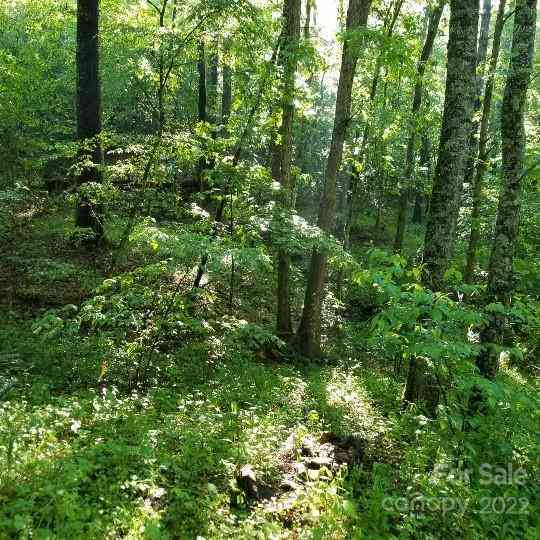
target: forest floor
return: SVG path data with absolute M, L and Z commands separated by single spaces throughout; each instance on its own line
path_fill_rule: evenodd
M 84 384 L 77 375 L 77 360 L 91 350 L 82 337 L 44 344 L 42 333 L 36 330 L 35 320 L 49 309 L 80 304 L 110 272 L 110 253 L 82 256 L 80 247 L 71 244 L 64 212 L 26 218 L 2 247 L 1 279 L 0 366 L 16 382 L 0 405 L 0 538 L 68 539 L 125 538 L 133 539 L 304 538 L 336 539 L 365 538 L 452 538 L 457 522 L 467 522 L 468 538 L 483 538 L 484 519 L 476 504 L 446 507 L 445 485 L 433 490 L 442 505 L 415 507 L 415 498 L 434 482 L 424 473 L 426 461 L 434 458 L 432 449 L 440 444 L 428 428 L 431 421 L 416 412 L 400 410 L 404 376 L 382 368 L 370 358 L 354 354 L 336 337 L 332 345 L 332 360 L 322 366 L 286 361 L 256 350 L 236 349 L 234 344 L 217 343 L 214 355 L 193 347 L 173 353 L 164 383 L 147 392 L 126 392 L 97 382 L 106 360 L 95 351 L 94 381 Z M 509 368 L 501 376 L 533 397 L 538 392 L 538 384 Z M 531 525 L 523 537 L 532 540 L 539 529 Z M 462 485 L 453 495 L 468 498 Z M 496 522 L 504 538 L 504 521 Z

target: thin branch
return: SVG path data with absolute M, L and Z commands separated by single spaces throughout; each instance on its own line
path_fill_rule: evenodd
M 162 7 L 162 8 L 159 13 L 159 23 L 160 27 L 164 28 L 164 24 L 165 14 L 168 3 L 169 0 L 164 0 Z
M 184 37 L 180 45 L 176 49 L 173 53 L 167 69 L 164 76 L 163 81 L 163 87 L 167 84 L 168 80 L 173 69 L 175 64 L 175 61 L 181 50 L 185 47 L 187 43 L 208 18 L 218 13 L 221 10 L 213 10 L 200 20 Z
M 158 5 L 153 2 L 153 0 L 147 0 L 147 3 L 151 6 L 159 13 L 161 13 L 161 9 Z
M 503 24 L 505 24 L 510 17 L 515 14 L 515 10 L 516 9 L 512 10 L 506 15 L 505 16 L 504 21 L 503 19 Z

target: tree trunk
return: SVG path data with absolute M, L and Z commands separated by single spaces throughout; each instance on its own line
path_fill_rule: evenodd
M 283 70 L 281 89 L 281 125 L 279 130 L 280 142 L 273 145 L 274 156 L 272 169 L 274 180 L 280 183 L 281 187 L 278 203 L 279 210 L 283 213 L 283 218 L 288 218 L 292 202 L 291 177 L 291 170 L 293 150 L 293 125 L 295 110 L 294 102 L 295 94 L 295 82 L 298 60 L 298 51 L 301 27 L 301 0 L 284 0 L 283 13 L 283 40 L 279 57 L 280 63 Z M 291 315 L 289 282 L 290 266 L 290 256 L 284 249 L 280 249 L 278 253 L 277 313 L 276 330 L 278 336 L 287 340 L 293 335 Z
M 350 34 L 346 36 L 343 48 L 340 75 L 337 94 L 334 125 L 330 149 L 325 174 L 325 184 L 319 211 L 318 225 L 324 233 L 331 234 L 335 218 L 336 196 L 336 181 L 343 155 L 343 148 L 351 114 L 351 95 L 358 57 L 358 48 L 353 45 Z M 309 358 L 314 358 L 320 355 L 321 335 L 321 310 L 326 273 L 327 255 L 324 251 L 315 249 L 312 255 L 305 296 L 304 307 L 301 321 L 297 334 L 297 343 L 300 353 Z M 366 25 L 371 4 L 371 0 L 350 0 L 347 16 L 347 31 L 352 32 Z
M 301 115 L 299 120 L 298 139 L 296 147 L 296 153 L 295 160 L 297 165 L 301 171 L 305 172 L 306 161 L 305 157 L 307 153 L 309 140 L 308 139 L 308 123 L 305 115 Z M 303 38 L 307 44 L 311 38 L 312 28 L 311 23 L 315 16 L 315 11 L 316 7 L 315 0 L 306 0 L 305 17 L 303 32 Z M 306 66 L 309 72 L 306 82 L 306 87 L 314 90 L 314 79 L 317 69 L 315 65 Z M 292 208 L 295 208 L 297 191 L 296 186 L 293 186 L 293 201 Z M 313 104 L 316 105 L 316 98 Z M 324 71 L 323 78 L 324 80 Z
M 198 60 L 197 64 L 198 74 L 198 121 L 203 122 L 207 121 L 207 98 L 206 75 L 206 66 L 205 43 L 201 40 L 198 44 Z
M 404 0 L 395 0 L 395 3 L 391 17 L 389 11 L 385 25 L 387 38 L 391 38 L 393 34 L 400 13 L 403 6 Z M 382 53 L 378 55 L 375 71 L 375 75 L 372 81 L 370 92 L 370 101 L 373 102 L 376 96 L 378 84 L 380 79 L 380 75 L 383 64 L 384 57 Z
M 303 31 L 304 39 L 307 40 L 310 38 L 312 12 L 314 5 L 314 0 L 306 0 L 305 18 Z
M 472 282 L 476 266 L 476 256 L 480 235 L 480 225 L 483 185 L 483 179 L 489 165 L 488 161 L 489 157 L 487 147 L 493 93 L 494 89 L 495 75 L 498 63 L 502 34 L 505 22 L 505 13 L 506 0 L 500 0 L 499 9 L 495 26 L 489 71 L 484 95 L 478 147 L 478 158 L 476 168 L 476 174 L 473 185 L 473 205 L 471 217 L 471 226 L 464 279 L 468 283 Z
M 158 132 L 160 137 L 162 136 L 166 120 L 165 105 L 166 75 L 165 60 L 163 46 L 160 44 L 159 61 L 158 69 L 159 73 L 159 78 L 157 94 L 158 108 Z M 158 12 L 158 27 L 161 32 L 165 26 L 165 16 L 167 8 L 168 0 L 164 0 Z M 173 7 L 174 18 L 173 19 L 173 24 L 176 17 L 176 3 Z
M 449 33 L 445 101 L 437 165 L 435 174 L 424 246 L 424 283 L 434 290 L 440 290 L 443 285 L 444 275 L 448 268 L 452 251 L 454 226 L 459 209 L 459 203 L 465 170 L 468 138 L 470 131 L 475 92 L 475 74 L 477 43 L 479 10 L 478 0 L 451 0 L 451 11 Z
M 436 376 L 430 370 L 425 359 L 421 357 L 411 357 L 409 360 L 409 366 L 407 374 L 407 379 L 405 391 L 403 398 L 404 404 L 423 404 L 425 408 L 425 412 L 431 417 L 435 416 L 440 397 L 440 390 Z
M 100 168 L 103 161 L 103 155 L 99 137 L 102 128 L 101 117 L 101 87 L 99 73 L 99 0 L 78 0 L 77 11 L 77 46 L 76 53 L 77 75 L 76 89 L 77 99 L 77 138 L 79 142 L 79 156 L 82 160 L 91 161 L 92 166 L 84 166 L 78 177 L 79 185 L 90 182 L 101 182 L 102 176 Z M 99 210 L 88 198 L 83 195 L 77 205 L 75 220 L 77 226 L 91 228 L 97 240 L 101 239 L 103 235 L 103 223 Z
M 449 33 L 445 103 L 438 159 L 434 182 L 424 248 L 424 261 L 425 265 L 424 282 L 434 290 L 441 288 L 450 257 L 450 247 L 454 216 L 457 212 L 464 174 L 465 162 L 475 91 L 475 73 L 479 9 L 477 0 L 451 0 L 451 12 Z M 404 400 L 410 402 L 415 401 L 429 403 L 429 412 L 433 413 L 436 409 L 435 395 L 432 391 L 432 384 L 423 384 L 432 378 L 426 362 L 414 360 L 410 362 Z
M 421 225 L 423 221 L 423 197 L 417 190 L 415 193 L 415 197 L 412 218 L 412 223 L 416 224 Z
M 232 70 L 230 65 L 226 59 L 224 59 L 222 77 L 222 92 L 221 115 L 221 122 L 223 126 L 223 131 L 222 135 L 224 138 L 228 138 L 228 125 L 231 113 L 232 103 Z
M 532 76 L 537 10 L 537 0 L 516 0 L 510 65 L 503 100 L 501 125 L 503 186 L 500 195 L 497 220 L 490 261 L 487 293 L 489 302 L 498 302 L 508 305 L 513 291 L 513 261 L 518 235 L 523 180 L 526 139 L 524 123 L 528 89 Z M 497 345 L 501 345 L 504 317 L 498 315 L 493 317 L 481 335 L 485 349 L 476 362 L 482 376 L 493 379 L 498 372 L 499 360 Z
M 197 64 L 198 74 L 198 122 L 205 122 L 208 120 L 207 107 L 208 98 L 207 94 L 206 73 L 206 61 L 205 44 L 203 40 L 198 42 L 198 60 Z M 197 167 L 197 179 L 199 186 L 201 193 L 204 189 L 204 181 L 203 177 L 206 166 L 206 161 L 204 157 L 200 157 Z
M 414 89 L 410 122 L 411 122 L 405 157 L 404 182 L 400 198 L 397 227 L 394 245 L 394 250 L 399 253 L 402 249 L 406 229 L 412 177 L 413 173 L 416 154 L 416 140 L 418 128 L 418 115 L 421 109 L 423 92 L 423 81 L 426 69 L 426 65 L 432 53 L 433 47 L 446 1 L 447 0 L 441 0 L 430 15 L 427 34 L 418 64 L 416 78 L 416 83 Z
M 485 66 L 489 41 L 489 37 L 492 9 L 492 0 L 484 0 L 480 26 L 480 31 L 477 52 L 476 96 L 473 115 L 473 122 L 471 132 L 469 139 L 469 149 L 466 167 L 465 171 L 464 184 L 471 185 L 474 174 L 479 145 L 478 132 L 480 122 L 476 119 L 482 108 L 482 97 L 484 93 L 485 75 L 486 70 Z
M 420 163 L 422 170 L 421 174 L 417 176 L 417 179 L 415 193 L 415 199 L 412 222 L 416 224 L 420 224 L 423 223 L 423 217 L 426 210 L 426 199 L 424 193 L 425 191 L 424 186 L 428 184 L 429 179 L 431 176 L 431 142 L 427 134 L 423 134 L 420 152 Z M 424 178 L 424 183 L 419 179 Z
M 209 120 L 212 124 L 216 124 L 218 121 L 218 90 L 219 68 L 219 44 L 218 40 L 214 40 L 212 54 L 210 55 L 209 66 L 208 88 L 207 93 L 209 115 Z

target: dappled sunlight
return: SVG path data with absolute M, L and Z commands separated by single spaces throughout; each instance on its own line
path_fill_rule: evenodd
M 537 378 L 526 377 L 520 370 L 506 362 L 501 364 L 500 377 L 506 380 L 510 384 L 516 387 L 529 392 L 533 391 L 532 386 L 536 387 L 536 390 L 540 389 L 540 380 Z
M 453 538 L 527 540 L 540 539 L 538 434 L 540 401 L 537 354 L 540 348 L 539 82 L 535 0 L 0 0 L 0 540 L 440 540 Z
M 380 413 L 374 407 L 371 402 L 369 394 L 362 384 L 361 379 L 351 373 L 344 372 L 343 368 L 335 368 L 330 373 L 326 387 L 327 400 L 329 405 L 340 408 L 343 412 L 344 416 L 344 420 L 351 431 L 360 433 L 367 439 L 373 439 L 385 431 L 385 420 Z

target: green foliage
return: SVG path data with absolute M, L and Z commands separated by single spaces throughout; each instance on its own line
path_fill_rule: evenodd
M 493 127 L 493 162 L 485 193 L 478 284 L 465 286 L 461 272 L 470 222 L 470 186 L 466 186 L 456 237 L 456 256 L 441 293 L 423 287 L 419 253 L 424 231 L 420 223 L 411 228 L 401 256 L 389 253 L 397 197 L 401 190 L 406 138 L 412 122 L 436 149 L 444 90 L 444 39 L 438 38 L 425 80 L 425 105 L 418 118 L 410 118 L 410 101 L 423 34 L 422 17 L 413 3 L 405 2 L 391 37 L 385 26 L 396 2 L 372 2 L 369 27 L 346 36 L 361 50 L 338 194 L 338 221 L 335 234 L 324 234 L 316 225 L 317 203 L 322 193 L 335 104 L 334 62 L 338 47 L 323 42 L 316 27 L 301 41 L 295 106 L 293 183 L 297 204 L 292 212 L 279 209 L 280 186 L 271 177 L 271 149 L 277 141 L 280 70 L 269 64 L 282 23 L 279 3 L 214 0 L 177 2 L 101 0 L 100 55 L 104 131 L 99 136 L 105 162 L 92 164 L 82 151 L 92 144 L 75 142 L 75 0 L 12 0 L 0 7 L 0 292 L 0 538 L 265 539 L 509 538 L 532 540 L 539 536 L 538 506 L 540 304 L 538 169 L 530 168 L 524 183 L 522 232 L 516 252 L 516 292 L 510 305 L 483 302 L 485 274 L 498 198 L 499 144 Z M 275 336 L 276 253 L 285 252 L 290 256 L 290 305 L 295 329 L 301 312 L 309 257 L 314 249 L 328 254 L 328 278 L 322 306 L 324 359 L 314 366 L 296 357 L 294 345 Z M 232 72 L 232 110 L 226 126 L 209 87 L 207 121 L 197 121 L 199 42 L 205 43 L 208 79 L 215 54 L 221 76 L 225 62 Z M 435 418 L 423 416 L 422 403 L 402 406 L 407 365 L 421 358 L 442 392 Z M 505 320 L 500 373 L 493 382 L 480 378 L 475 367 L 482 329 L 494 314 Z M 90 231 L 73 226 L 73 209 L 82 195 L 102 212 L 106 235 L 101 245 L 92 244 Z M 351 232 L 351 254 L 342 248 L 350 175 L 358 175 L 360 194 Z M 531 94 L 527 166 L 534 166 L 538 145 L 538 78 Z M 415 189 L 424 196 L 430 192 L 430 166 L 415 164 Z M 98 166 L 104 181 L 74 186 L 82 167 Z M 521 480 L 501 476 L 509 467 L 524 474 Z M 199 288 L 193 286 L 198 270 L 205 270 Z M 502 71 L 497 74 L 496 102 L 500 97 Z M 254 485 L 243 483 L 242 469 Z
M 24 210 L 32 199 L 33 198 L 30 189 L 19 183 L 13 187 L 0 191 L 0 237 L 5 237 L 9 231 L 13 228 L 16 222 L 14 215 Z

